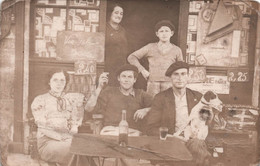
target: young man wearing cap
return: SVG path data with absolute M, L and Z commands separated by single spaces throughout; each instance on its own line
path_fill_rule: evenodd
M 165 77 L 165 72 L 172 63 L 176 61 L 183 61 L 182 51 L 179 47 L 175 45 L 170 42 L 171 37 L 174 35 L 175 28 L 171 21 L 167 20 L 163 20 L 158 22 L 155 26 L 155 31 L 156 35 L 159 39 L 159 41 L 155 43 L 150 43 L 138 50 L 129 55 L 128 60 L 130 64 L 135 65 L 142 74 L 145 79 L 148 80 L 147 87 L 147 92 L 153 96 L 161 91 L 165 90 L 170 87 L 171 87 L 171 83 L 170 78 Z M 149 64 L 149 72 L 140 64 L 139 59 L 144 58 L 145 56 L 148 60 Z
M 202 94 L 196 91 L 186 88 L 189 79 L 188 74 L 189 67 L 187 63 L 180 61 L 178 61 L 169 66 L 165 74 L 165 75 L 171 79 L 172 87 L 164 91 L 157 94 L 154 99 L 149 113 L 147 118 L 147 135 L 159 135 L 159 127 L 163 126 L 169 128 L 168 133 L 173 134 L 181 128 L 185 124 L 187 120 L 192 108 L 201 100 Z
M 104 119 L 103 123 L 104 127 L 107 126 L 114 126 L 114 127 L 118 126 L 121 120 L 122 114 L 122 109 L 127 111 L 126 119 L 129 125 L 129 128 L 139 131 L 145 126 L 141 121 L 148 112 L 150 110 L 150 106 L 152 101 L 152 96 L 142 90 L 138 89 L 134 89 L 133 86 L 136 80 L 138 74 L 138 70 L 134 65 L 127 64 L 120 67 L 116 72 L 119 83 L 119 87 L 112 87 L 108 86 L 105 88 L 103 88 L 104 82 L 108 81 L 107 75 L 102 73 L 99 79 L 99 85 L 96 91 L 98 93 L 91 96 L 85 107 L 86 111 L 92 111 L 94 108 L 94 112 L 102 113 L 104 115 Z

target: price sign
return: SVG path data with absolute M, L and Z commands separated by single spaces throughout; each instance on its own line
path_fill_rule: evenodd
M 75 74 L 95 74 L 96 72 L 96 61 L 94 60 L 79 60 L 75 62 L 74 66 Z
M 206 68 L 204 67 L 190 67 L 189 70 L 190 83 L 197 83 L 204 82 L 206 78 Z
M 233 82 L 248 82 L 249 80 L 249 69 L 230 69 L 232 70 L 228 70 L 228 81 Z

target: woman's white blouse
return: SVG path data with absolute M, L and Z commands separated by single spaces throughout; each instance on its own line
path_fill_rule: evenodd
M 33 116 L 38 127 L 38 131 L 37 136 L 38 138 L 44 136 L 44 135 L 55 138 L 59 139 L 60 135 L 69 133 L 70 131 L 73 127 L 77 127 L 81 125 L 84 113 L 84 109 L 83 105 L 84 95 L 79 93 L 68 93 L 63 96 L 63 101 L 65 101 L 65 105 L 66 105 L 65 109 L 62 110 L 58 109 L 58 99 L 50 94 L 49 93 L 45 93 L 45 94 L 37 96 L 32 103 L 31 107 Z

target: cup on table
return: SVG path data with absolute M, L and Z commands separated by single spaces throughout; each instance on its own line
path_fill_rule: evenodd
M 166 140 L 168 132 L 168 128 L 166 127 L 161 127 L 159 128 L 160 136 L 160 140 Z

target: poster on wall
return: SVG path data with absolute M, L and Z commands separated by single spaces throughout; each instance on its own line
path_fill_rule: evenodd
M 191 83 L 187 85 L 187 87 L 193 90 L 200 91 L 198 92 L 204 93 L 210 90 L 211 91 L 213 91 L 218 94 L 229 94 L 230 90 L 230 83 L 227 76 L 223 76 L 207 75 L 205 81 L 201 83 Z
M 248 43 L 246 35 L 247 35 L 248 29 L 246 29 L 246 26 L 243 26 L 243 22 L 247 25 L 247 21 L 243 17 L 242 10 L 238 7 L 240 6 L 228 4 L 222 1 L 214 1 L 214 3 L 204 4 L 201 8 L 198 15 L 197 22 L 197 34 L 196 47 L 195 64 L 198 65 L 215 66 L 236 67 L 243 66 L 247 65 L 247 61 L 248 57 L 247 52 L 245 49 Z
M 80 59 L 92 59 L 96 61 L 97 62 L 104 62 L 104 46 L 105 42 L 104 33 L 98 32 L 95 33 L 83 32 L 59 31 L 57 37 L 57 60 L 72 61 L 74 61 Z

